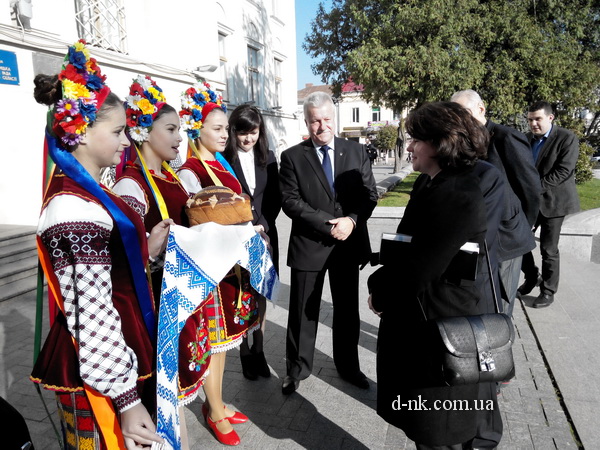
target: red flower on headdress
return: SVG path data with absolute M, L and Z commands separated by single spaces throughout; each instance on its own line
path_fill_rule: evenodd
M 87 81 L 83 75 L 76 67 L 69 63 L 62 72 L 58 75 L 60 80 L 67 79 L 79 84 L 86 85 Z
M 140 84 L 138 83 L 134 83 L 130 88 L 130 95 L 137 95 L 144 96 L 144 90 Z
M 134 110 L 130 108 L 127 108 L 126 113 L 126 122 L 127 126 L 131 128 L 137 126 L 137 122 L 139 111 Z
M 86 124 L 85 119 L 80 115 L 76 115 L 69 121 L 63 121 L 59 122 L 60 128 L 66 133 L 74 134 L 78 134 L 78 130 L 82 125 Z

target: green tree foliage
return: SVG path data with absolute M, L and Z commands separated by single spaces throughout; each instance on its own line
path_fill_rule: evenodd
M 594 152 L 593 148 L 589 144 L 585 143 L 580 143 L 578 160 L 576 164 L 575 171 L 575 180 L 576 184 L 581 184 L 587 182 L 593 178 L 593 171 L 592 173 L 593 166 L 591 158 Z
M 394 150 L 398 136 L 398 127 L 391 125 L 386 125 L 381 128 L 378 132 L 377 139 L 377 144 L 380 149 L 385 150 Z
M 313 66 L 313 72 L 321 75 L 324 82 L 333 84 L 336 93 L 349 78 L 364 86 L 363 98 L 371 103 L 385 105 L 398 111 L 429 101 L 448 99 L 454 91 L 469 88 L 477 90 L 485 100 L 491 117 L 505 123 L 513 123 L 531 101 L 544 99 L 556 105 L 559 115 L 573 114 L 577 108 L 587 107 L 595 111 L 599 102 L 597 91 L 600 81 L 600 2 L 595 0 L 332 0 L 331 10 L 325 10 L 322 3 L 312 24 L 312 33 L 306 36 L 304 47 L 311 56 L 320 61 Z

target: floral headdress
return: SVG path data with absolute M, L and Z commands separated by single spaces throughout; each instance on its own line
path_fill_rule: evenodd
M 79 143 L 89 124 L 95 121 L 97 112 L 110 92 L 109 88 L 105 84 L 105 77 L 98 66 L 95 58 L 91 58 L 85 40 L 80 40 L 73 45 L 69 47 L 62 70 L 58 76 L 62 84 L 62 98 L 56 103 L 53 114 L 52 131 L 68 149 Z
M 181 95 L 181 103 L 182 109 L 179 114 L 181 122 L 182 129 L 187 132 L 189 139 L 195 139 L 199 137 L 203 121 L 210 111 L 216 107 L 220 108 L 226 113 L 226 106 L 223 102 L 221 95 L 216 94 L 210 87 L 209 83 L 203 82 L 189 88 Z
M 152 128 L 153 123 L 158 113 L 166 101 L 162 89 L 148 76 L 138 75 L 131 85 L 129 94 L 126 98 L 126 105 L 127 125 L 129 133 L 132 139 L 139 143 L 146 141 Z

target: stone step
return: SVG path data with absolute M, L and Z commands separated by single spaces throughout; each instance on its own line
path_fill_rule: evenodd
M 3 285 L 0 288 L 0 302 L 7 300 L 32 291 L 36 290 L 37 286 L 37 276 L 28 276 L 28 277 L 13 281 Z
M 0 248 L 14 245 L 20 243 L 32 241 L 35 246 L 35 237 L 36 227 L 32 226 L 14 225 L 0 225 Z
M 0 266 L 22 259 L 31 258 L 37 258 L 37 249 L 34 241 L 30 240 L 26 242 L 18 243 L 3 247 L 0 247 Z
M 22 259 L 12 262 L 9 264 L 4 264 L 0 265 L 0 286 L 3 286 L 14 281 L 37 275 L 38 261 L 37 257 L 29 257 L 31 258 Z

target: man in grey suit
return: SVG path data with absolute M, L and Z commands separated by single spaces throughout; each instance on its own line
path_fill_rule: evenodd
M 554 300 L 554 295 L 558 290 L 560 265 L 558 245 L 562 224 L 566 215 L 580 211 L 579 197 L 575 185 L 575 168 L 579 153 L 579 141 L 573 132 L 553 125 L 554 115 L 551 105 L 543 100 L 532 104 L 528 110 L 528 121 L 531 132 L 527 133 L 535 163 L 541 180 L 542 190 L 540 200 L 540 209 L 536 223 L 540 228 L 540 250 L 542 258 L 542 268 L 541 275 L 531 252 L 524 256 L 522 269 L 525 275 L 525 281 L 519 288 L 519 294 L 526 295 L 536 286 L 540 285 L 540 293 L 533 303 L 534 308 L 548 307 Z
M 498 231 L 497 257 L 499 262 L 502 298 L 507 302 L 503 311 L 511 317 L 516 296 L 523 255 L 535 248 L 535 241 L 531 231 L 539 211 L 540 182 L 538 173 L 534 165 L 528 141 L 524 134 L 512 128 L 492 122 L 486 118 L 486 108 L 478 93 L 473 90 L 463 90 L 453 94 L 451 101 L 458 103 L 470 112 L 473 117 L 486 127 L 490 135 L 490 141 L 488 146 L 487 161 L 500 170 L 505 181 L 504 206 Z
M 343 379 L 365 390 L 370 384 L 360 370 L 358 356 L 358 342 L 360 331 L 360 320 L 358 308 L 358 291 L 359 265 L 369 260 L 371 252 L 366 223 L 377 203 L 376 186 L 367 152 L 361 144 L 335 137 L 335 111 L 331 96 L 322 92 L 315 92 L 307 97 L 304 103 L 305 121 L 311 138 L 284 151 L 281 156 L 280 177 L 283 210 L 292 220 L 287 262 L 291 269 L 290 301 L 286 345 L 287 376 L 283 380 L 282 392 L 287 395 L 298 389 L 299 381 L 308 377 L 312 369 L 321 298 L 325 275 L 328 272 L 333 304 L 333 358 L 337 371 Z

